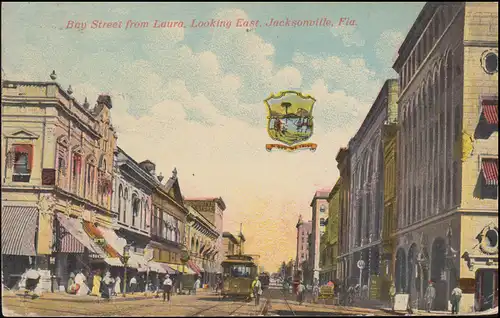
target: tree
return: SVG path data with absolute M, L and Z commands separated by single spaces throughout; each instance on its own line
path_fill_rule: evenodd
M 288 110 L 292 105 L 291 103 L 287 102 L 282 102 L 281 105 L 281 107 L 285 108 L 285 114 L 288 115 Z M 287 122 L 287 117 L 285 117 L 285 121 Z

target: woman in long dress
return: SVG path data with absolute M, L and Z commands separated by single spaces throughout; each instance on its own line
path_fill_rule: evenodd
M 119 275 L 117 275 L 115 279 L 114 290 L 114 295 L 116 296 L 120 294 L 121 294 L 121 279 Z
M 86 295 L 89 293 L 89 289 L 86 283 L 87 279 L 83 273 L 81 272 L 80 272 L 76 275 L 75 280 L 75 284 L 78 286 L 77 289 L 76 295 Z
M 91 294 L 94 296 L 101 297 L 100 288 L 102 279 L 100 275 L 100 271 L 97 271 L 94 276 L 93 279 L 93 283 L 92 290 Z

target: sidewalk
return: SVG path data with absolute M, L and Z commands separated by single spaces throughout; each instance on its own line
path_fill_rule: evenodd
M 106 299 L 100 298 L 96 296 L 86 295 L 72 295 L 62 292 L 50 293 L 52 292 L 47 292 L 42 294 L 39 298 L 44 299 L 58 300 L 62 301 L 77 302 L 87 302 L 106 301 Z M 142 293 L 128 294 L 124 297 L 122 295 L 110 297 L 111 301 L 116 302 L 136 300 L 151 299 L 155 298 L 155 294 L 150 293 L 149 292 L 147 296 L 143 291 Z M 24 299 L 24 291 L 18 291 L 14 292 L 10 291 L 3 292 L 3 297 L 8 298 L 17 298 Z

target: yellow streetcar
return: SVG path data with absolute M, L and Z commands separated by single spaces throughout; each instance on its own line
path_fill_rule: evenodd
M 251 286 L 252 282 L 258 274 L 258 269 L 252 257 L 247 255 L 228 255 L 226 260 L 222 262 L 223 274 L 223 286 L 221 294 L 223 298 L 229 297 L 236 298 L 244 298 L 249 299 L 252 293 Z

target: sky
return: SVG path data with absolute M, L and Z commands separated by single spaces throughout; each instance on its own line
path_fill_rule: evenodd
M 399 47 L 425 3 L 68 3 L 29 3 L 2 3 L 2 66 L 7 80 L 50 81 L 49 74 L 55 69 L 58 81 L 65 89 L 71 84 L 76 99 L 82 103 L 86 96 L 92 106 L 100 93 L 110 94 L 113 102 L 112 122 L 118 133 L 118 145 L 139 162 L 146 159 L 155 162 L 157 172 L 170 177 L 172 169 L 177 168 L 181 191 L 185 197 L 222 197 L 227 206 L 224 216 L 224 230 L 237 232 L 242 222 L 246 240 L 246 252 L 261 255 L 261 263 L 268 270 L 275 271 L 281 262 L 295 257 L 296 241 L 295 225 L 300 214 L 306 221 L 311 219 L 310 202 L 317 189 L 333 187 L 339 175 L 335 156 L 356 132 L 386 79 L 398 77 L 392 68 Z M 273 142 L 267 132 L 267 110 L 263 101 L 271 95 L 285 90 L 295 90 L 314 96 L 314 134 L 308 141 L 319 145 L 316 151 L 287 152 L 276 150 L 267 153 L 265 145 Z M 331 26 L 265 26 L 271 20 L 331 20 Z M 231 21 L 231 27 L 191 27 L 193 19 L 203 22 Z M 154 20 L 184 22 L 181 28 L 154 28 Z M 121 22 L 121 28 L 92 28 L 93 20 L 108 22 Z M 259 21 L 255 27 L 236 27 L 238 21 Z M 139 27 L 141 22 L 148 22 L 148 27 L 125 28 L 129 20 Z

